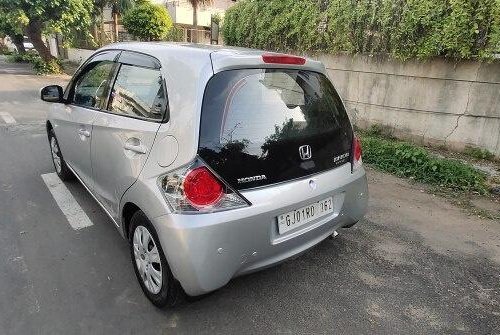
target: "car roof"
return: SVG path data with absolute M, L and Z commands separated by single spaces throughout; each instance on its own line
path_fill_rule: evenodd
M 108 45 L 99 50 L 113 49 L 128 50 L 147 54 L 156 57 L 161 61 L 171 57 L 189 57 L 190 59 L 201 58 L 198 62 L 194 62 L 191 64 L 203 64 L 202 58 L 208 61 L 211 59 L 214 73 L 230 69 L 247 67 L 292 68 L 298 68 L 312 70 L 318 72 L 325 73 L 325 67 L 321 62 L 305 57 L 306 62 L 303 66 L 276 64 L 265 64 L 262 59 L 262 55 L 270 52 L 262 50 L 237 47 L 215 45 L 197 44 L 182 42 L 122 42 Z

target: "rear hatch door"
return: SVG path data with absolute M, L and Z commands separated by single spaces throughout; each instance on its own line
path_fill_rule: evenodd
M 331 83 L 325 75 L 318 72 L 288 68 L 256 68 L 254 69 L 235 69 L 223 71 L 214 75 L 207 85 L 204 96 L 201 119 L 200 138 L 198 154 L 216 173 L 235 189 L 241 190 L 289 181 L 332 169 L 350 162 L 350 154 L 353 135 L 349 120 L 340 98 Z

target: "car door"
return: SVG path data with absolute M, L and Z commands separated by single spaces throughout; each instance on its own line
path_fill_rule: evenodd
M 57 123 L 55 127 L 57 136 L 59 141 L 64 158 L 69 165 L 87 187 L 92 188 L 92 177 L 90 155 L 91 147 L 92 125 L 99 111 L 106 103 L 109 91 L 109 83 L 115 72 L 117 64 L 113 61 L 118 55 L 120 51 L 110 51 L 101 53 L 89 59 L 81 69 L 75 76 L 69 85 L 65 97 L 67 102 L 63 116 Z
M 164 119 L 166 108 L 166 92 L 160 70 L 160 64 L 155 58 L 145 55 L 131 52 L 123 51 L 118 60 L 118 69 L 110 94 L 106 112 L 99 113 L 93 124 L 91 156 L 95 195 L 112 217 L 118 219 L 118 211 L 120 199 L 124 193 L 137 179 L 151 150 L 155 137 L 161 123 Z

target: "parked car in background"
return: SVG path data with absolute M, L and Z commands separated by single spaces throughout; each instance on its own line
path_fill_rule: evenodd
M 34 47 L 32 43 L 28 37 L 26 36 L 24 36 L 24 38 L 23 45 L 26 51 L 33 50 L 34 50 Z
M 366 212 L 368 195 L 366 176 L 362 164 L 360 143 L 354 134 L 342 101 L 328 78 L 322 63 L 306 58 L 253 50 L 159 43 L 128 43 L 111 45 L 99 50 L 81 66 L 65 89 L 54 84 L 41 90 L 41 99 L 52 103 L 46 125 L 55 170 L 62 180 L 78 179 L 94 197 L 128 241 L 134 269 L 144 294 L 157 306 L 173 305 L 184 290 L 189 296 L 201 295 L 220 288 L 232 278 L 277 264 L 310 248 L 334 233 L 337 228 L 353 226 Z

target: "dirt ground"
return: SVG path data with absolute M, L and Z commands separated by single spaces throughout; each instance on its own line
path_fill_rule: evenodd
M 401 318 L 413 321 L 416 325 L 420 324 L 448 333 L 500 334 L 500 222 L 481 218 L 453 205 L 446 199 L 424 192 L 425 187 L 411 184 L 404 180 L 393 176 L 368 169 L 370 189 L 370 208 L 366 218 L 366 222 L 356 228 L 365 235 L 374 252 L 374 258 L 392 269 L 390 277 L 383 270 L 376 273 L 361 271 L 359 275 L 364 283 L 375 290 L 387 291 L 390 296 L 395 290 L 414 298 L 405 307 L 396 299 L 376 299 L 368 303 L 367 310 L 372 317 L 374 323 L 384 323 L 395 317 L 394 322 Z M 500 210 L 500 206 L 494 208 L 495 202 L 490 202 L 493 210 Z M 417 287 L 427 287 L 421 291 Z

